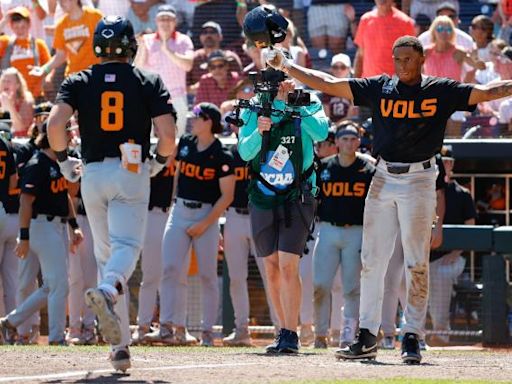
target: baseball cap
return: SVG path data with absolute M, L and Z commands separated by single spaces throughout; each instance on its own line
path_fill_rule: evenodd
M 176 9 L 172 6 L 167 4 L 163 4 L 158 7 L 157 10 L 156 18 L 163 16 L 167 16 L 175 18 L 177 17 L 177 13 Z
M 351 60 L 349 56 L 345 54 L 341 53 L 334 55 L 331 60 L 331 66 L 332 66 L 338 63 L 342 63 L 344 65 L 349 68 L 351 67 Z
M 201 28 L 204 29 L 211 28 L 216 30 L 219 35 L 222 35 L 222 30 L 221 26 L 217 23 L 213 21 L 208 21 L 203 24 Z
M 26 19 L 30 19 L 30 12 L 26 7 L 22 6 L 18 6 L 8 11 L 8 13 L 10 16 L 11 17 L 14 15 L 19 15 L 24 18 Z
M 0 137 L 4 138 L 5 140 L 10 141 L 12 138 L 12 134 L 11 129 L 8 123 L 4 122 L 0 122 Z
M 453 11 L 456 15 L 458 12 L 456 7 L 452 2 L 446 1 L 442 3 L 436 8 L 436 14 L 438 14 L 442 11 L 444 10 L 448 10 Z
M 200 116 L 212 120 L 212 133 L 222 133 L 223 129 L 221 122 L 221 113 L 219 108 L 214 104 L 207 102 L 202 102 L 193 107 L 192 111 L 189 115 L 189 117 L 198 117 Z
M 43 102 L 36 105 L 34 109 L 34 116 L 44 115 L 48 115 L 50 113 L 52 106 L 53 108 L 53 103 L 49 102 Z
M 451 146 L 443 146 L 441 150 L 442 161 L 443 160 L 449 160 L 454 161 L 453 152 Z
M 230 61 L 224 51 L 220 50 L 218 50 L 211 52 L 207 59 L 208 63 L 210 63 L 214 61 L 222 60 L 228 62 L 226 61 Z
M 349 135 L 360 137 L 360 133 L 359 126 L 354 122 L 350 120 L 345 120 L 338 124 L 336 128 L 336 138 L 337 138 Z

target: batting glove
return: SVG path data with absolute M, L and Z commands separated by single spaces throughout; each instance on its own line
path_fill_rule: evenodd
M 162 163 L 158 161 L 156 157 L 153 157 L 150 161 L 150 177 L 152 177 L 156 176 L 159 172 L 163 170 L 166 165 L 166 163 Z
M 58 162 L 62 174 L 68 181 L 73 182 L 78 182 L 81 176 L 82 160 L 72 157 L 68 157 L 62 162 Z
M 279 70 L 289 69 L 291 66 L 291 61 L 285 57 L 283 53 L 280 49 L 276 48 L 270 48 L 265 51 L 264 58 L 267 64 L 273 68 Z

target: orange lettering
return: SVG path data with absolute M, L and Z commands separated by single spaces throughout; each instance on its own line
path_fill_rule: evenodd
M 354 196 L 359 197 L 360 197 L 364 196 L 365 192 L 365 183 L 359 182 L 358 182 L 354 184 Z
M 381 99 L 380 107 L 382 116 L 385 117 L 389 117 L 390 114 L 393 108 L 393 100 L 387 99 Z M 386 105 L 387 103 L 387 107 Z
M 408 118 L 418 118 L 422 117 L 421 113 L 418 113 L 414 112 L 414 108 L 415 104 L 414 100 L 408 103 Z
M 393 117 L 396 118 L 403 118 L 406 116 L 408 108 L 407 106 L 408 102 L 404 100 L 398 100 L 394 102 L 393 113 Z
M 437 110 L 437 99 L 435 98 L 430 98 L 432 99 L 427 99 L 423 100 L 421 106 L 421 110 L 423 114 L 423 117 L 429 117 L 434 116 Z
M 206 168 L 203 173 L 204 177 L 204 180 L 211 180 L 215 178 L 215 169 L 210 168 Z
M 324 195 L 326 196 L 330 196 L 332 191 L 332 183 L 323 183 L 322 186 L 322 190 Z
M 341 182 L 337 182 L 333 183 L 333 189 L 332 196 L 336 197 L 343 196 L 343 183 Z

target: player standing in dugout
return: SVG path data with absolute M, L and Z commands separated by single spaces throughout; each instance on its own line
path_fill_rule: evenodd
M 445 78 L 423 76 L 421 72 L 425 59 L 422 45 L 415 36 L 402 36 L 395 41 L 392 50 L 395 73 L 392 77 L 386 74 L 369 78 L 338 78 L 326 73 L 301 67 L 287 59 L 279 49 L 269 50 L 266 55 L 266 62 L 273 67 L 282 70 L 307 85 L 328 94 L 349 99 L 356 105 L 363 105 L 371 108 L 375 129 L 373 154 L 378 160 L 376 173 L 372 181 L 365 206 L 363 231 L 360 320 L 360 332 L 354 343 L 344 349 L 338 356 L 344 359 L 375 359 L 377 354 L 377 334 L 380 326 L 384 277 L 397 235 L 401 234 L 405 260 L 407 301 L 405 310 L 404 341 L 402 345 L 402 360 L 406 363 L 419 363 L 421 359 L 418 339 L 423 336 L 423 321 L 427 307 L 428 289 L 429 254 L 432 225 L 435 218 L 436 198 L 435 186 L 436 172 L 434 155 L 441 150 L 447 120 L 455 110 L 473 111 L 478 103 L 512 95 L 512 81 L 502 81 L 486 85 L 464 84 Z

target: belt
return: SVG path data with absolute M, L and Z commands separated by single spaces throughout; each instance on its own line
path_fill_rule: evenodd
M 203 205 L 203 203 L 195 201 L 188 201 L 181 198 L 178 198 L 177 201 L 181 201 L 183 205 L 184 206 L 190 209 L 198 209 L 202 207 Z
M 68 219 L 63 217 L 48 215 L 36 215 L 32 217 L 32 219 L 36 219 L 39 216 L 45 217 L 48 222 L 52 222 L 55 218 L 59 218 L 60 219 L 60 223 L 65 224 L 68 222 Z
M 241 215 L 249 215 L 249 209 L 247 208 L 242 208 L 232 207 L 227 208 L 230 210 L 234 210 L 237 213 Z
M 332 225 L 337 227 L 341 227 L 346 228 L 354 226 L 356 224 L 351 224 L 335 222 L 328 222 Z
M 152 211 L 153 209 L 160 210 L 165 213 L 169 212 L 170 207 L 166 206 L 168 207 L 153 206 L 149 206 L 148 209 L 148 211 Z
M 432 160 L 430 159 L 423 162 L 407 164 L 408 165 L 395 165 L 391 163 L 385 162 L 386 168 L 389 173 L 394 174 L 403 174 L 412 171 L 426 170 L 432 167 Z M 379 158 L 377 164 L 381 159 Z

